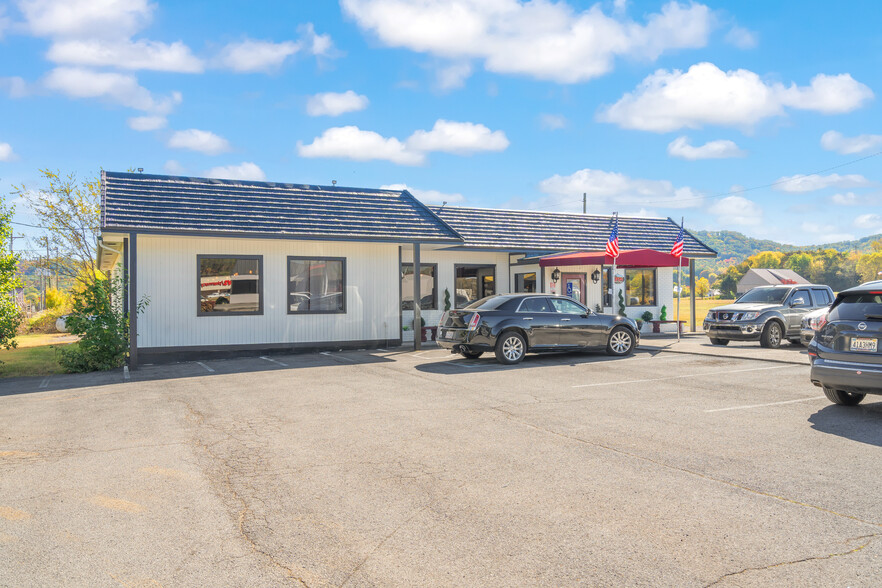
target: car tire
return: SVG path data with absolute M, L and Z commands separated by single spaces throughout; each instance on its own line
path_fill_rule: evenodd
M 633 353 L 634 348 L 635 336 L 629 329 L 620 326 L 616 328 L 610 333 L 606 350 L 608 355 L 617 356 L 625 356 Z
M 515 331 L 508 331 L 501 334 L 497 341 L 495 349 L 495 355 L 498 361 L 503 364 L 508 365 L 516 364 L 523 360 L 526 353 L 526 343 L 524 337 Z
M 858 404 L 865 398 L 866 394 L 846 392 L 825 386 L 823 388 L 825 396 L 832 402 L 839 405 L 849 406 L 853 406 Z
M 760 343 L 763 348 L 779 348 L 783 337 L 783 331 L 781 325 L 776 320 L 771 320 L 765 325 L 760 338 Z
M 723 346 L 727 345 L 730 341 L 727 339 L 714 338 L 710 338 L 710 341 L 712 345 L 716 345 Z
M 484 353 L 480 351 L 469 351 L 463 350 L 459 353 L 466 359 L 476 359 L 480 358 Z
M 795 339 L 788 339 L 791 345 L 796 346 L 803 346 L 803 344 L 802 340 L 798 338 L 793 338 Z

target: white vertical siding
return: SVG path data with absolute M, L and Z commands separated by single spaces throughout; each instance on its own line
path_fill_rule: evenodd
M 398 246 L 394 244 L 309 241 L 149 236 L 139 235 L 137 248 L 138 296 L 149 296 L 150 303 L 138 322 L 139 347 L 157 347 L 297 343 L 397 339 L 399 335 L 399 287 Z M 246 316 L 197 316 L 197 258 L 198 254 L 263 255 L 263 314 Z M 287 256 L 346 257 L 346 314 L 287 314 Z

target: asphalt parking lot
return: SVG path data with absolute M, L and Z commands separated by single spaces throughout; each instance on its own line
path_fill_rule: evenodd
M 621 359 L 585 354 L 530 356 L 517 367 L 502 367 L 489 356 L 469 361 L 437 349 L 339 352 L 148 366 L 125 379 L 122 373 L 21 380 L 0 385 L 0 585 L 143 586 L 416 586 L 630 585 L 639 586 L 878 586 L 882 577 L 882 502 L 878 498 L 882 436 L 882 397 L 870 397 L 854 409 L 832 405 L 808 381 L 808 366 L 800 361 L 765 361 L 760 349 L 730 356 L 665 352 L 649 340 L 635 356 Z

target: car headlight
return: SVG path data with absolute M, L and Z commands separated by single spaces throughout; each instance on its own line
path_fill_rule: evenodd
M 741 320 L 752 320 L 758 317 L 760 313 L 758 312 L 747 312 L 742 315 Z

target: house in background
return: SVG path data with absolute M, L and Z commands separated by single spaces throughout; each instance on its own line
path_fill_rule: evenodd
M 788 284 L 808 284 L 810 282 L 792 270 L 786 269 L 750 269 L 742 278 L 738 283 L 736 289 L 737 294 L 743 294 L 756 287 L 760 286 L 764 286 Z
M 680 229 L 672 219 L 623 217 L 619 219 L 620 255 L 615 273 L 603 252 L 613 222 L 610 216 L 450 207 L 427 207 L 405 191 L 384 190 L 103 172 L 99 268 L 128 276 L 127 293 L 122 297 L 125 311 L 146 296 L 150 302 L 140 316 L 131 315 L 130 363 L 164 361 L 224 354 L 262 353 L 273 350 L 368 348 L 394 346 L 415 339 L 415 299 L 424 324 L 436 326 L 447 305 L 458 309 L 479 298 L 498 293 L 526 292 L 566 294 L 594 309 L 617 313 L 617 291 L 624 297 L 627 314 L 635 318 L 647 310 L 657 316 L 662 306 L 673 309 L 673 267 L 717 254 L 686 232 L 683 260 L 668 255 Z

